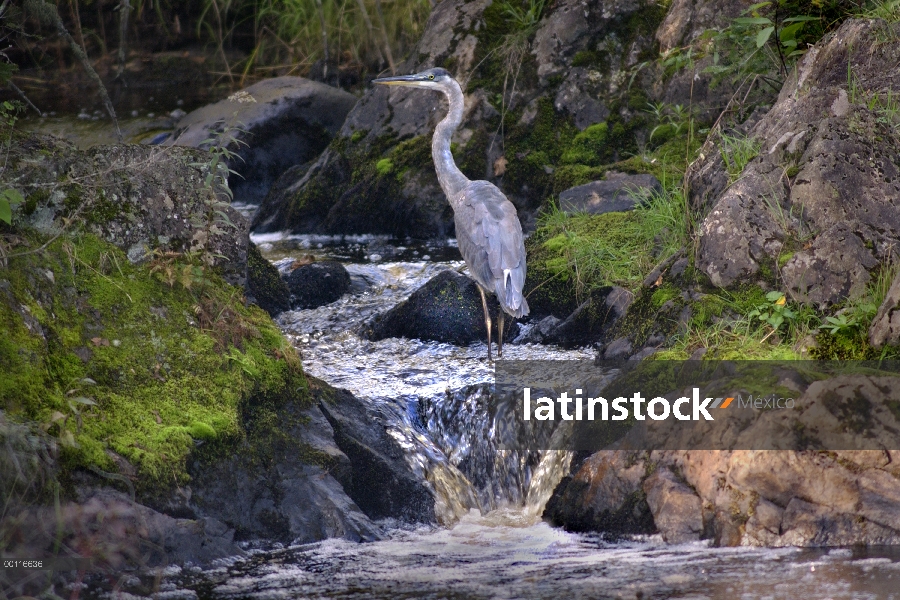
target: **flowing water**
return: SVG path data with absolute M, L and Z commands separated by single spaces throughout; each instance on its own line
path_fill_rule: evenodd
M 413 340 L 365 341 L 353 332 L 358 324 L 391 307 L 442 269 L 463 266 L 452 243 L 418 247 L 390 245 L 387 240 L 369 237 L 335 240 L 313 236 L 254 236 L 266 255 L 283 269 L 303 254 L 342 259 L 351 274 L 352 292 L 334 304 L 316 309 L 284 313 L 277 320 L 302 354 L 306 371 L 363 398 L 390 423 L 390 433 L 403 445 L 410 464 L 421 473 L 441 473 L 428 479 L 438 498 L 442 525 L 413 527 L 385 521 L 385 540 L 364 544 L 337 539 L 293 547 L 252 551 L 251 558 L 226 561 L 209 570 L 170 568 L 154 596 L 159 600 L 181 598 L 361 598 L 657 598 L 900 599 L 900 549 L 810 549 L 710 548 L 706 542 L 667 546 L 656 536 L 617 540 L 556 530 L 540 520 L 541 507 L 568 466 L 568 454 L 547 452 L 535 460 L 495 447 L 495 425 L 473 408 L 493 376 L 483 343 L 465 347 Z M 589 350 L 568 351 L 537 345 L 515 344 L 507 346 L 508 359 L 591 359 Z

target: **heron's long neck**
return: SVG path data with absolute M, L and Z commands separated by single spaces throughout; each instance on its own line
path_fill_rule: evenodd
M 447 115 L 436 127 L 432 143 L 432 152 L 439 183 L 452 205 L 458 193 L 469 183 L 469 179 L 459 170 L 454 161 L 451 151 L 451 137 L 461 122 L 463 117 L 464 97 L 458 84 L 454 79 L 451 89 L 446 92 L 450 107 Z

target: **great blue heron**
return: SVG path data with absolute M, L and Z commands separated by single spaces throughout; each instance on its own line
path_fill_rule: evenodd
M 412 75 L 375 79 L 372 83 L 424 88 L 442 92 L 449 100 L 449 113 L 436 127 L 432 142 L 432 154 L 439 182 L 454 212 L 455 228 L 459 249 L 480 291 L 487 334 L 488 359 L 491 360 L 491 331 L 492 325 L 485 292 L 496 294 L 501 307 L 498 320 L 498 356 L 502 356 L 504 313 L 518 318 L 528 314 L 529 309 L 523 294 L 526 271 L 526 259 L 522 231 L 515 207 L 496 186 L 486 181 L 470 181 L 456 166 L 451 151 L 451 136 L 462 121 L 464 98 L 458 82 L 443 68 L 434 68 Z

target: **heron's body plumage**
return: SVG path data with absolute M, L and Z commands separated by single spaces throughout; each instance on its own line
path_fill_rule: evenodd
M 529 310 L 523 294 L 526 270 L 524 238 L 515 208 L 496 186 L 486 181 L 472 181 L 460 192 L 454 206 L 454 217 L 458 246 L 472 277 L 482 288 L 496 295 L 502 309 L 511 316 L 518 318 L 528 314 Z

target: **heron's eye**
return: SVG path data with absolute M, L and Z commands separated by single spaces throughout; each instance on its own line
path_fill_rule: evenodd
M 430 74 L 429 77 L 430 80 L 434 80 L 435 77 L 434 74 Z

